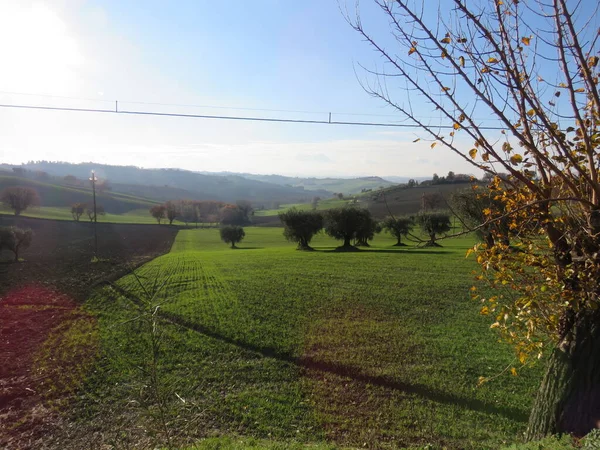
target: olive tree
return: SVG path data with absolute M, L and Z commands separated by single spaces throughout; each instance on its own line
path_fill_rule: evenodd
M 345 207 L 328 210 L 325 214 L 324 219 L 324 224 L 325 232 L 330 236 L 339 240 L 344 240 L 341 249 L 354 249 L 355 247 L 351 245 L 352 240 L 358 239 L 362 234 L 369 233 L 364 229 L 370 225 L 369 220 L 371 216 L 368 210 L 351 207 Z
M 598 3 L 573 0 L 522 1 L 478 0 L 430 0 L 425 9 L 421 0 L 371 0 L 389 31 L 389 39 L 381 34 L 381 26 L 372 27 L 357 14 L 346 13 L 346 20 L 381 57 L 384 66 L 366 71 L 363 88 L 397 111 L 405 123 L 414 125 L 435 146 L 447 149 L 490 176 L 489 188 L 503 206 L 486 208 L 482 226 L 509 218 L 508 227 L 516 233 L 510 247 L 498 239 L 475 248 L 483 279 L 499 289 L 477 298 L 483 303 L 481 312 L 494 318 L 492 326 L 514 347 L 520 365 L 536 359 L 548 351 L 547 370 L 531 412 L 527 434 L 530 440 L 558 431 L 584 435 L 597 425 L 600 397 L 600 172 L 600 120 Z M 427 119 L 434 110 L 438 120 Z
M 279 217 L 284 226 L 284 235 L 288 241 L 295 242 L 298 244 L 298 250 L 312 250 L 310 243 L 313 237 L 323 229 L 323 215 L 315 211 L 303 211 L 296 208 L 292 208 L 284 212 L 280 213 Z
M 243 227 L 235 225 L 225 225 L 220 228 L 220 236 L 222 241 L 226 243 L 231 244 L 231 249 L 236 248 L 235 244 L 241 242 L 245 236 L 245 232 Z
M 421 212 L 415 216 L 416 223 L 421 227 L 422 231 L 428 235 L 429 239 L 425 244 L 427 246 L 442 247 L 438 242 L 437 244 L 438 235 L 449 232 L 451 229 L 451 223 L 450 216 L 448 213 L 441 211 L 434 211 L 430 212 Z
M 406 237 L 410 232 L 414 224 L 414 220 L 409 217 L 394 217 L 390 216 L 383 220 L 381 225 L 384 230 L 388 231 L 391 235 L 397 239 L 395 246 L 405 246 L 406 244 L 402 243 L 402 237 Z

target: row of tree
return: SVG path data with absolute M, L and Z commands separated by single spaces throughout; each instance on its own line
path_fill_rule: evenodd
M 412 217 L 388 217 L 380 222 L 374 219 L 368 210 L 354 207 L 344 207 L 329 210 L 324 212 L 300 210 L 296 208 L 292 208 L 278 215 L 284 227 L 284 235 L 288 241 L 298 243 L 298 250 L 312 250 L 310 243 L 313 237 L 323 230 L 327 235 L 344 242 L 340 249 L 351 249 L 355 246 L 368 246 L 375 234 L 385 230 L 397 239 L 396 247 L 403 245 L 402 238 L 410 235 L 413 228 L 418 225 L 428 238 L 424 245 L 433 246 L 439 246 L 437 242 L 439 234 L 450 232 L 451 226 L 450 215 L 445 212 L 433 211 L 427 212 L 423 211 Z
M 168 221 L 170 225 L 176 219 L 187 224 L 193 223 L 197 226 L 201 223 L 243 226 L 251 223 L 251 217 L 254 211 L 250 202 L 243 200 L 238 201 L 235 205 L 217 201 L 177 200 L 179 201 L 168 201 L 163 204 L 157 205 L 150 208 L 149 212 L 157 221 L 160 225 L 163 221 Z

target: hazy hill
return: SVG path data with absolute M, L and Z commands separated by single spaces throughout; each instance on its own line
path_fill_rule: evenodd
M 326 190 L 330 193 L 342 193 L 346 195 L 359 193 L 367 189 L 378 189 L 382 187 L 389 187 L 397 184 L 380 177 L 337 178 L 295 177 L 291 177 L 280 175 L 263 175 L 247 173 L 236 174 L 248 179 L 276 184 L 282 186 L 300 187 L 312 191 Z M 227 172 L 218 173 L 225 176 L 230 176 L 235 174 Z
M 20 166 L 29 171 L 42 171 L 54 176 L 63 177 L 67 175 L 72 175 L 83 180 L 87 180 L 91 170 L 95 170 L 99 178 L 108 180 L 112 186 L 117 186 L 119 190 L 143 197 L 163 200 L 183 197 L 231 202 L 242 199 L 246 199 L 255 202 L 296 202 L 309 201 L 315 195 L 327 196 L 329 192 L 325 190 L 320 190 L 307 192 L 303 187 L 295 187 L 269 183 L 262 181 L 248 179 L 238 175 L 211 175 L 176 169 L 143 169 L 131 166 L 117 166 L 89 163 L 73 164 L 69 163 L 40 161 L 28 163 Z M 151 188 L 142 188 L 147 185 Z
M 93 199 L 91 189 L 83 187 L 75 187 L 59 185 L 55 184 L 51 181 L 47 182 L 9 175 L 4 172 L 0 172 L 0 191 L 5 188 L 11 186 L 22 186 L 31 187 L 36 190 L 40 198 L 42 206 L 47 206 L 68 207 L 74 203 L 87 203 L 91 204 Z M 136 209 L 145 208 L 149 208 L 157 202 L 145 199 L 114 192 L 102 192 L 98 191 L 96 196 L 98 204 L 103 206 L 106 212 L 119 214 Z

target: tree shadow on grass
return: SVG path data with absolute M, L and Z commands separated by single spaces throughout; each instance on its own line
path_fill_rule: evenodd
M 233 250 L 249 250 L 260 249 L 264 249 L 264 247 L 240 247 L 236 246 Z
M 528 413 L 520 409 L 495 405 L 481 400 L 464 397 L 439 390 L 422 384 L 402 382 L 391 377 L 371 375 L 363 373 L 360 368 L 330 361 L 324 361 L 308 356 L 296 357 L 288 353 L 269 347 L 263 347 L 240 340 L 233 339 L 175 314 L 160 310 L 161 316 L 173 324 L 186 328 L 226 343 L 234 345 L 245 350 L 259 354 L 264 357 L 271 358 L 300 367 L 306 370 L 331 373 L 340 376 L 347 377 L 365 384 L 369 384 L 420 396 L 429 400 L 439 403 L 456 405 L 474 411 L 500 415 L 512 420 L 526 423 L 528 419 Z
M 363 248 L 355 250 L 347 253 L 380 253 L 399 254 L 403 255 L 410 254 L 448 254 L 453 252 L 446 250 L 433 250 L 416 249 L 404 248 L 386 249 Z M 314 251 L 326 253 L 346 253 L 333 248 L 314 248 Z

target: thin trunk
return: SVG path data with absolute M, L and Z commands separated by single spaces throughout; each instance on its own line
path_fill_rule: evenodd
M 550 434 L 565 432 L 581 437 L 593 429 L 600 427 L 600 314 L 596 311 L 584 310 L 572 315 L 570 331 L 551 354 L 546 373 L 531 412 L 527 434 L 527 440 L 539 439 Z
M 344 237 L 344 242 L 343 246 L 346 247 L 350 247 L 351 245 L 351 237 L 347 236 Z

